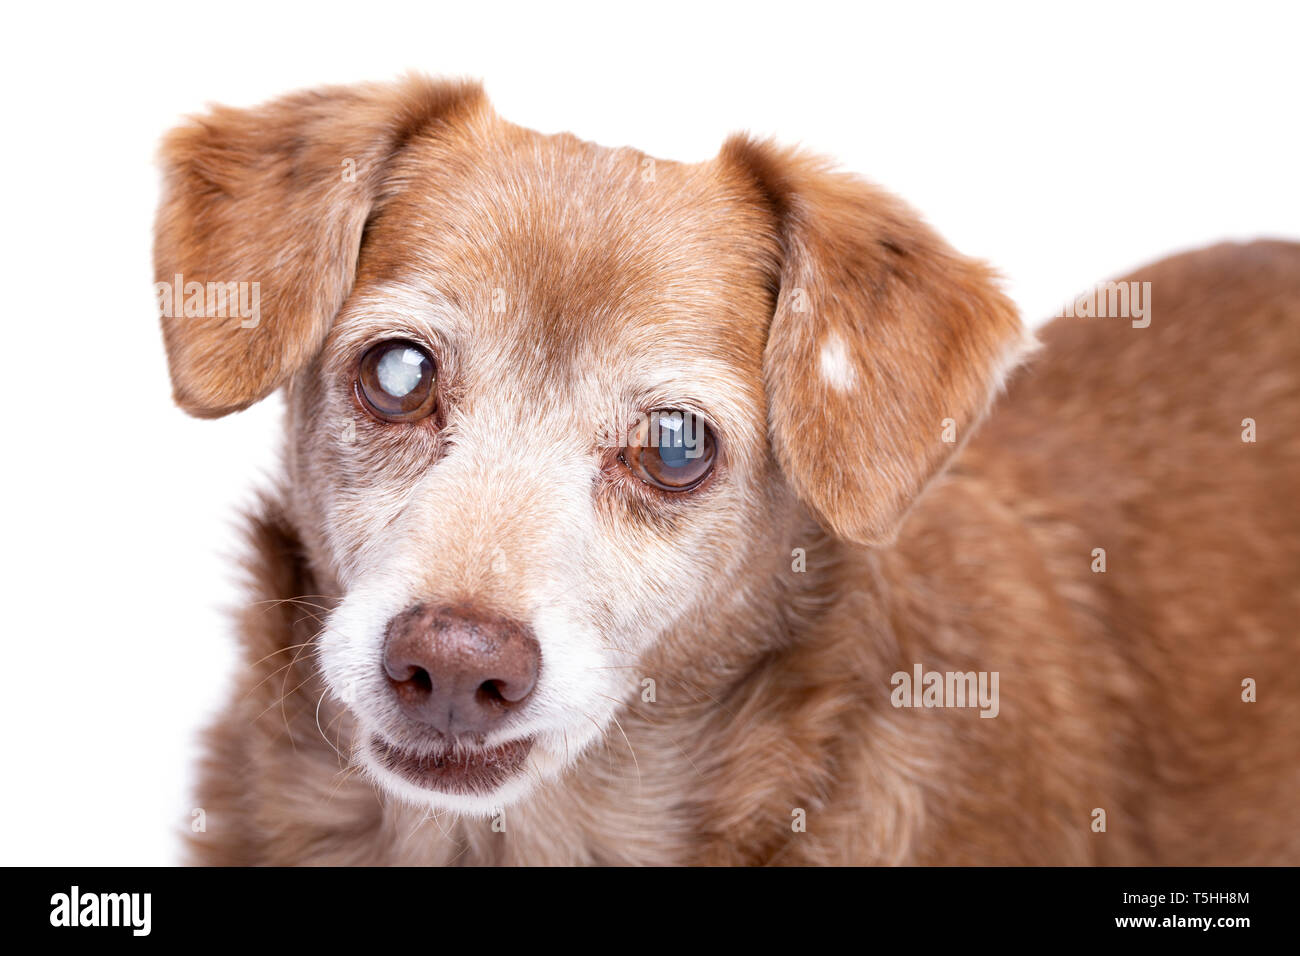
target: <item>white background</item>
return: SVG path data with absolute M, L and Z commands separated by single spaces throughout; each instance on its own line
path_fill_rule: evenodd
M 710 158 L 730 131 L 743 128 L 803 143 L 888 186 L 917 206 L 959 249 L 991 260 L 1032 322 L 1093 282 L 1176 250 L 1228 237 L 1300 236 L 1296 6 L 1077 3 L 1068 10 L 1018 6 L 816 3 L 523 5 L 351 2 L 283 7 L 264 2 L 51 9 L 15 3 L 6 10 L 3 100 L 4 435 L 3 663 L 0 863 L 113 864 L 174 862 L 177 832 L 188 823 L 196 731 L 225 694 L 235 653 L 222 608 L 237 603 L 235 517 L 275 461 L 279 400 L 219 422 L 192 421 L 172 407 L 151 292 L 151 221 L 156 200 L 155 142 L 180 116 L 214 102 L 248 105 L 300 86 L 392 77 L 408 69 L 481 77 L 501 114 L 520 124 L 689 161 Z

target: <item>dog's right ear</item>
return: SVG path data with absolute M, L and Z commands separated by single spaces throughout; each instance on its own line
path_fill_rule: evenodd
M 156 223 L 154 257 L 157 292 L 176 403 L 195 416 L 216 417 L 245 408 L 277 389 L 318 351 L 353 282 L 363 231 L 383 188 L 393 157 L 412 139 L 485 102 L 478 84 L 413 77 L 397 84 L 333 88 L 291 95 L 254 109 L 219 108 L 172 131 L 162 145 L 163 193 Z

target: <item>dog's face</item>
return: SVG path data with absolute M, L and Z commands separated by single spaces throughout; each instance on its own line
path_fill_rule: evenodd
M 717 606 L 716 583 L 730 581 L 770 532 L 772 491 L 761 368 L 766 322 L 773 308 L 762 265 L 771 258 L 761 216 L 717 170 L 657 163 L 651 179 L 638 154 L 492 126 L 410 146 L 401 163 L 405 188 L 370 224 L 360 256 L 357 282 L 313 365 L 294 390 L 296 483 L 345 596 L 319 641 L 323 671 L 361 719 L 364 760 L 386 784 L 459 809 L 498 804 L 583 752 L 645 676 L 636 665 L 658 637 Z M 507 630 L 535 643 L 536 661 L 493 658 L 530 655 L 527 649 L 497 648 L 466 674 L 464 693 L 439 694 L 460 642 L 447 634 L 469 618 L 483 641 Z M 410 666 L 424 670 L 430 687 L 394 691 L 394 621 L 417 606 L 446 613 L 420 619 L 417 630 L 440 628 L 440 650 L 412 651 Z M 393 393 L 407 388 L 411 413 L 384 414 Z M 464 759 L 439 757 L 454 736 Z
M 263 305 L 256 325 L 237 315 L 164 315 L 178 402 L 199 415 L 223 414 L 289 385 L 291 509 L 318 572 L 337 584 L 340 598 L 317 640 L 322 674 L 354 719 L 356 755 L 382 787 L 417 804 L 486 813 L 561 772 L 609 728 L 645 676 L 640 666 L 654 650 L 660 667 L 707 654 L 723 662 L 753 647 L 752 637 L 728 628 L 729 614 L 789 567 L 789 530 L 808 512 L 839 537 L 872 544 L 888 538 L 908 504 L 949 455 L 944 419 L 967 431 L 1025 344 L 1016 317 L 979 266 L 954 254 L 897 203 L 863 183 L 771 146 L 733 139 L 714 162 L 687 166 L 523 130 L 495 118 L 476 88 L 412 81 L 397 87 L 325 91 L 246 112 L 225 111 L 171 136 L 156 255 L 160 283 L 258 282 Z

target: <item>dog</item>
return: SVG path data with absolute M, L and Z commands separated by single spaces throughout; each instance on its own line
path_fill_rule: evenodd
M 689 165 L 526 130 L 497 117 L 478 84 L 413 76 L 395 83 L 300 92 L 255 109 L 216 108 L 167 135 L 154 249 L 161 319 L 176 403 L 202 419 L 230 414 L 281 390 L 287 403 L 283 474 L 249 516 L 249 601 L 238 617 L 245 663 L 228 708 L 208 734 L 188 858 L 206 864 L 789 864 L 1300 864 L 1300 506 L 1300 245 L 1277 241 L 1219 245 L 1153 263 L 1124 281 L 1147 283 L 1146 320 L 1070 314 L 1031 337 L 989 267 L 955 252 L 900 200 L 812 155 L 743 134 L 731 137 L 713 161 Z

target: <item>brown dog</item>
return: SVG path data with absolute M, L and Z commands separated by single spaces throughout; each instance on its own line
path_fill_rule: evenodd
M 1032 343 L 987 268 L 954 252 L 894 198 L 800 153 L 736 136 L 711 163 L 683 165 L 525 130 L 498 119 L 476 85 L 415 79 L 397 85 L 307 92 L 252 110 L 219 109 L 168 136 L 155 260 L 176 401 L 195 416 L 224 416 L 284 387 L 289 411 L 285 479 L 252 522 L 253 598 L 240 620 L 248 664 L 231 707 L 213 733 L 199 796 L 207 827 L 191 841 L 195 859 L 213 863 L 1300 863 L 1300 506 L 1300 245 L 1226 245 L 1169 259 L 1131 277 L 1150 289 L 1145 319 L 1072 317 L 1056 321 L 976 438 L 966 441 Z

